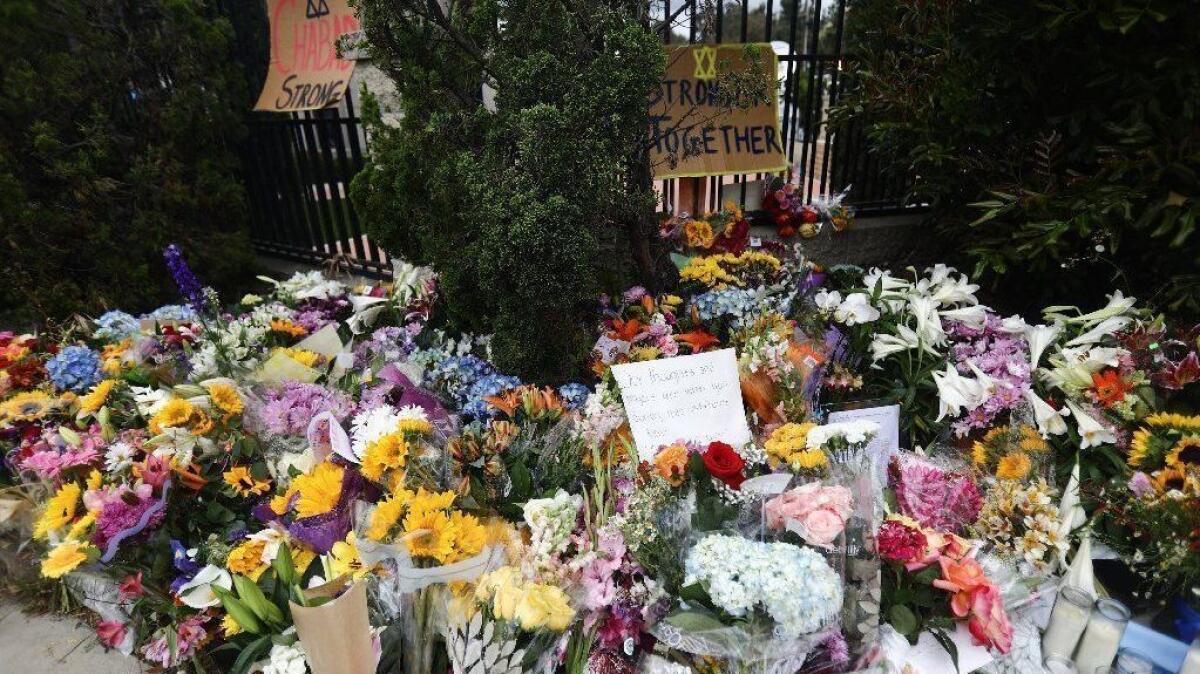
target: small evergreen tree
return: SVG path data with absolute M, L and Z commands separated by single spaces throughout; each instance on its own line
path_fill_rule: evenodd
M 243 133 L 242 116 L 249 103 L 240 65 L 229 56 L 233 29 L 208 0 L 7 0 L 0 4 L 0 246 L 5 262 L 0 268 L 0 309 L 12 320 L 38 319 L 119 306 L 131 310 L 146 309 L 175 295 L 160 252 L 170 241 L 181 245 L 207 282 L 228 287 L 251 273 L 252 256 L 244 230 L 246 211 L 234 146 Z
M 463 329 L 493 333 L 493 357 L 500 368 L 529 380 L 554 383 L 578 376 L 589 344 L 598 292 L 636 282 L 654 286 L 668 270 L 669 260 L 656 246 L 655 197 L 647 154 L 648 98 L 666 66 L 659 37 L 650 32 L 644 4 L 620 0 L 520 0 L 435 3 L 422 0 L 356 0 L 355 4 L 375 61 L 397 84 L 404 119 L 394 128 L 382 125 L 369 97 L 364 110 L 371 138 L 371 161 L 354 181 L 352 195 L 369 232 L 383 247 L 413 262 L 432 265 L 440 272 L 449 318 Z M 484 82 L 495 90 L 494 110 L 484 104 Z

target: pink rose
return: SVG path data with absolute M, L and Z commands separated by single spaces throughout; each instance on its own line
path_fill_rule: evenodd
M 792 529 L 810 544 L 827 548 L 844 529 L 846 520 L 853 513 L 852 494 L 847 488 L 839 486 L 823 486 L 819 483 L 813 482 L 788 491 L 768 501 L 765 508 L 766 523 L 769 528 L 777 530 Z
M 975 588 L 971 595 L 971 616 L 968 622 L 968 628 L 976 644 L 993 648 L 1004 654 L 1008 653 L 1012 646 L 1013 630 L 1003 606 L 1003 601 L 997 588 L 990 583 Z
M 845 525 L 845 520 L 837 513 L 828 509 L 818 509 L 810 512 L 799 524 L 800 534 L 805 541 L 815 546 L 828 547 L 843 532 Z

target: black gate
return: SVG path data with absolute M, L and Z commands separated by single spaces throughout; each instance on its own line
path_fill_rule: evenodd
M 851 81 L 847 74 L 849 58 L 844 52 L 846 0 L 651 0 L 651 14 L 666 43 L 711 42 L 771 42 L 777 54 L 780 68 L 781 131 L 787 156 L 807 201 L 850 189 L 847 199 L 862 216 L 902 211 L 906 184 L 896 179 L 881 179 L 879 166 L 858 126 L 852 123 L 836 130 L 829 123 L 828 114 Z M 391 266 L 385 253 L 364 236 L 348 195 L 350 179 L 363 167 L 368 142 L 349 92 L 338 108 L 300 113 L 250 113 L 250 137 L 244 152 L 254 245 L 263 253 L 317 264 L 337 257 L 367 275 L 388 275 Z M 659 184 L 663 210 L 716 211 L 727 196 L 746 204 L 750 190 L 761 190 L 762 173 L 694 179 L 663 180 Z

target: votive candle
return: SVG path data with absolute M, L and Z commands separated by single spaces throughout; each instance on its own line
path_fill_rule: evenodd
M 1043 655 L 1056 655 L 1068 658 L 1073 654 L 1081 636 L 1087 626 L 1093 603 L 1092 596 L 1077 587 L 1064 586 L 1060 590 L 1042 641 Z
M 1198 634 L 1191 644 L 1184 661 L 1177 674 L 1200 674 L 1200 634 Z
M 1095 672 L 1098 668 L 1112 665 L 1130 617 L 1130 612 L 1122 603 L 1113 599 L 1105 598 L 1096 600 L 1085 631 L 1075 654 L 1075 663 L 1080 672 Z
M 1073 662 L 1067 657 L 1056 655 L 1050 655 L 1045 658 L 1043 663 L 1045 671 L 1049 674 L 1078 674 L 1078 671 Z

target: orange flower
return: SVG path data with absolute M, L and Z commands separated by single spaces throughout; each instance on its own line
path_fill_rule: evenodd
M 692 349 L 692 353 L 698 353 L 712 346 L 719 344 L 719 339 L 715 336 L 706 332 L 702 329 L 697 329 L 690 332 L 676 335 L 675 339 L 688 345 Z
M 307 330 L 302 326 L 293 323 L 285 319 L 274 319 L 270 321 L 270 327 L 271 331 L 288 335 L 294 338 L 298 338 L 307 335 Z
M 610 336 L 614 339 L 631 342 L 642 332 L 642 326 L 635 318 L 628 321 L 624 321 L 620 319 L 613 319 L 613 330 L 610 331 Z
M 966 617 L 970 610 L 972 592 L 978 587 L 989 584 L 989 580 L 984 573 L 982 568 L 972 557 L 956 562 L 944 557 L 938 560 L 942 574 L 942 578 L 932 581 L 934 586 L 952 593 L 951 604 L 952 611 L 959 618 Z
M 1106 407 L 1110 407 L 1124 400 L 1126 393 L 1133 388 L 1122 379 L 1116 370 L 1108 369 L 1101 373 L 1092 373 L 1092 387 L 1098 401 Z
M 682 485 L 689 457 L 688 449 L 685 445 L 678 443 L 664 448 L 655 456 L 653 461 L 656 471 L 673 486 L 677 487 Z

